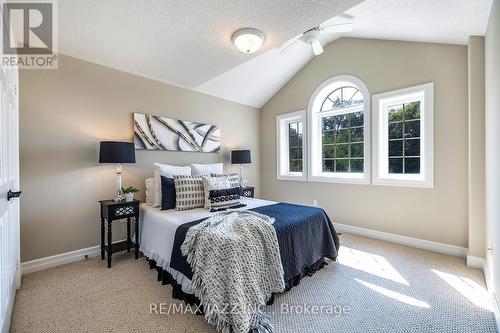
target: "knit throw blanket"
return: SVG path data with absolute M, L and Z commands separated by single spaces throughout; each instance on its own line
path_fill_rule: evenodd
M 217 330 L 226 333 L 247 333 L 252 330 L 261 333 L 274 332 L 264 308 L 268 297 L 272 292 L 282 292 L 285 287 L 284 275 L 276 233 L 273 227 L 274 218 L 251 211 L 220 213 L 190 228 L 181 247 L 182 254 L 187 257 L 187 262 L 191 265 L 193 272 L 192 283 L 195 293 L 204 309 L 205 317 L 208 323 L 216 326 Z

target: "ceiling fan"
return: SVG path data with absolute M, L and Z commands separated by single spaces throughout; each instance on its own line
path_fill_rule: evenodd
M 325 34 L 339 33 L 344 32 L 348 32 L 352 30 L 353 26 L 352 21 L 347 23 L 342 23 L 324 26 L 320 25 L 316 26 L 293 38 L 283 44 L 280 48 L 280 53 L 284 52 L 292 45 L 300 40 L 310 45 L 315 56 L 320 55 L 323 51 L 323 47 L 319 39 L 320 35 Z

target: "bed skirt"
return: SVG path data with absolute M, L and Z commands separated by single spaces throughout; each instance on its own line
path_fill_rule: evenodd
M 182 286 L 178 284 L 171 274 L 167 271 L 163 270 L 161 266 L 157 266 L 156 261 L 150 259 L 146 257 L 149 263 L 150 269 L 155 269 L 157 272 L 157 280 L 159 281 L 164 285 L 172 285 L 172 299 L 183 300 L 185 304 L 199 306 L 200 300 L 193 294 L 189 294 L 182 291 Z M 302 272 L 291 279 L 285 281 L 285 292 L 300 284 L 301 279 L 306 276 L 312 276 L 317 271 L 321 269 L 328 264 L 324 258 L 322 258 L 309 266 L 304 268 Z M 274 302 L 274 293 L 266 304 L 271 306 Z M 202 311 L 201 307 L 197 308 Z M 202 315 L 202 312 L 198 313 Z

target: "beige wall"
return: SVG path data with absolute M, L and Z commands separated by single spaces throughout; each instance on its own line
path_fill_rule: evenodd
M 468 207 L 468 255 L 485 258 L 485 192 L 484 135 L 485 97 L 485 78 L 484 63 L 485 59 L 484 48 L 484 37 L 476 36 L 469 37 L 468 52 L 468 159 L 468 198 L 469 202 Z
M 261 118 L 262 156 L 262 197 L 269 199 L 311 204 L 314 199 L 318 200 L 318 205 L 326 209 L 334 222 L 341 223 L 460 246 L 467 247 L 467 48 L 463 46 L 357 39 L 341 39 L 327 46 L 323 55 L 316 57 L 307 65 L 263 107 Z M 313 92 L 323 81 L 340 74 L 351 74 L 363 80 L 372 94 L 435 81 L 435 185 L 433 189 L 319 183 L 307 183 L 276 180 L 276 115 L 306 108 Z
M 255 109 L 76 59 L 61 55 L 59 59 L 59 69 L 20 71 L 20 139 L 21 187 L 23 191 L 21 217 L 22 262 L 97 245 L 100 239 L 98 200 L 112 198 L 114 188 L 114 166 L 98 164 L 98 140 L 105 139 L 131 140 L 133 134 L 132 113 L 137 110 L 175 118 L 217 124 L 221 129 L 223 152 L 210 154 L 203 153 L 136 151 L 137 164 L 124 166 L 123 185 L 134 185 L 140 189 L 139 198 L 144 198 L 144 179 L 152 175 L 152 164 L 156 162 L 176 164 L 227 162 L 230 148 L 251 148 L 253 163 L 245 169 L 249 184 L 260 185 L 260 166 L 259 136 L 260 112 Z M 123 237 L 125 228 L 123 224 L 115 227 L 115 239 Z M 226 170 L 238 170 L 230 165 L 225 165 Z
M 485 140 L 486 172 L 486 202 L 487 246 L 492 249 L 490 250 L 487 257 L 490 269 L 490 273 L 493 273 L 493 280 L 497 298 L 500 293 L 500 257 L 499 253 L 500 249 L 500 150 L 499 144 L 500 142 L 500 0 L 495 0 L 492 7 L 490 19 L 485 38 L 485 88 L 486 96 L 485 100 L 486 106 L 485 120 L 486 134 Z
M 180 165 L 196 162 L 228 162 L 229 148 L 251 148 L 254 163 L 245 169 L 250 184 L 257 185 L 257 193 L 269 199 L 310 204 L 316 199 L 336 222 L 467 247 L 472 231 L 468 230 L 467 115 L 467 48 L 462 46 L 356 39 L 342 39 L 329 45 L 322 56 L 315 58 L 305 67 L 259 111 L 255 109 L 65 56 L 61 56 L 58 70 L 36 71 L 20 71 L 21 184 L 23 191 L 21 224 L 22 244 L 22 262 L 95 245 L 99 243 L 98 200 L 112 197 L 114 185 L 113 166 L 97 164 L 98 143 L 100 139 L 132 140 L 132 112 L 140 111 L 183 119 L 217 124 L 221 126 L 224 151 L 219 154 L 137 151 L 137 164 L 125 166 L 123 185 L 133 185 L 142 189 L 138 197 L 143 198 L 143 180 L 152 174 L 151 165 L 155 161 Z M 372 94 L 433 81 L 436 85 L 435 114 L 435 188 L 431 189 L 320 183 L 304 183 L 276 180 L 276 115 L 305 108 L 314 89 L 324 81 L 338 74 L 351 74 L 363 80 Z M 124 225 L 117 225 L 115 238 L 123 237 Z M 238 170 L 227 163 L 226 170 Z

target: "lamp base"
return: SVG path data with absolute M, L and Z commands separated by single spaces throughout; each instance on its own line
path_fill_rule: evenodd
M 241 163 L 240 165 L 240 171 L 239 175 L 240 187 L 244 187 L 248 184 L 247 183 L 246 179 L 244 179 L 243 172 L 243 167 Z
M 242 187 L 243 187 L 242 184 L 242 164 L 240 164 L 239 167 L 239 186 Z
M 116 194 L 113 200 L 116 202 L 124 201 L 125 199 L 126 198 L 122 195 L 121 190 L 120 192 L 116 192 L 118 193 Z
M 116 167 L 116 179 L 115 177 L 116 183 L 116 194 L 113 200 L 116 202 L 123 201 L 125 200 L 124 196 L 122 194 L 122 181 L 121 177 L 122 173 L 122 168 L 121 164 L 118 164 Z

